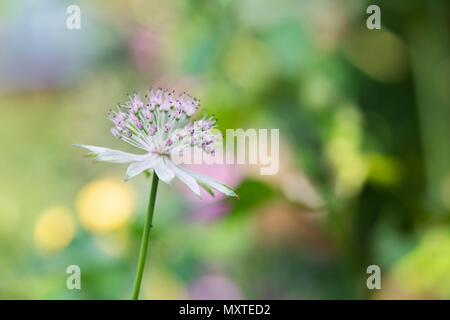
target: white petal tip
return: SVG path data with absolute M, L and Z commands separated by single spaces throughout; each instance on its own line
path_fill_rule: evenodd
M 200 193 L 194 192 L 195 195 L 200 199 L 202 199 L 201 193 L 199 192 Z
M 72 146 L 77 147 L 79 147 L 84 148 L 89 150 L 88 146 L 83 144 L 72 144 Z
M 239 197 L 231 188 L 227 190 L 228 192 L 223 193 L 226 194 L 226 195 L 231 197 L 235 197 L 239 199 Z

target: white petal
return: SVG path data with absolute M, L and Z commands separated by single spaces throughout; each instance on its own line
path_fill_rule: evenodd
M 127 181 L 132 178 L 136 176 L 142 172 L 148 169 L 153 169 L 156 161 L 156 156 L 152 155 L 150 155 L 145 160 L 132 163 L 128 168 L 126 174 L 125 181 Z
M 112 162 L 117 163 L 123 163 L 135 161 L 141 161 L 145 159 L 148 155 L 142 155 L 129 153 L 118 150 L 111 149 L 102 147 L 94 146 L 79 144 L 75 144 L 73 145 L 87 149 L 92 152 L 90 155 L 96 155 L 94 161 Z
M 207 185 L 198 181 L 197 181 L 200 186 L 213 197 L 215 197 L 215 195 L 212 189 Z
M 229 196 L 237 197 L 237 195 L 231 188 L 217 180 L 205 175 L 185 169 L 186 168 L 180 168 L 195 178 L 200 184 L 205 185 L 225 194 Z
M 159 178 L 160 179 L 164 182 L 168 184 L 170 184 L 174 178 L 175 174 L 173 170 L 167 165 L 167 161 L 166 157 L 162 156 L 158 156 L 154 167 L 155 172 Z
M 200 189 L 198 184 L 196 180 L 189 174 L 176 165 L 170 160 L 165 161 L 170 169 L 171 168 L 174 172 L 176 176 L 177 177 L 184 183 L 199 197 L 201 197 Z

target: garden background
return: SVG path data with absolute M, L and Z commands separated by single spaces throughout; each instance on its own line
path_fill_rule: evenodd
M 0 1 L 0 299 L 130 299 L 151 180 L 143 175 L 124 183 L 125 164 L 93 164 L 73 142 L 133 150 L 110 135 L 107 111 L 134 89 L 142 93 L 151 85 L 183 90 L 201 99 L 201 110 L 219 117 L 219 129 L 275 128 L 280 130 L 280 169 L 278 175 L 260 176 L 257 166 L 234 165 L 199 168 L 237 189 L 240 199 L 211 198 L 197 199 L 176 183 L 172 186 L 160 185 L 141 297 L 148 299 L 261 299 L 450 298 L 450 187 L 449 2 L 444 0 L 373 1 L 353 0 L 303 0 L 73 1 Z M 368 30 L 366 8 L 373 3 L 381 7 L 382 30 Z M 77 264 L 81 269 L 81 290 L 66 289 L 66 267 Z M 81 7 L 81 30 L 66 29 L 67 7 L 73 3 Z M 367 266 L 378 265 L 381 269 L 381 290 L 367 290 Z

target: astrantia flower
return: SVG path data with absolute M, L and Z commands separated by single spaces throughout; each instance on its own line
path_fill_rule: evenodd
M 137 93 L 132 96 L 128 95 L 129 101 L 124 104 L 119 104 L 115 110 L 111 110 L 109 118 L 115 126 L 111 128 L 111 133 L 116 137 L 140 149 L 145 150 L 145 154 L 134 154 L 102 147 L 78 144 L 76 145 L 90 150 L 95 157 L 95 161 L 122 163 L 132 162 L 127 169 L 125 181 L 147 170 L 153 170 L 160 179 L 169 184 L 176 177 L 186 184 L 199 197 L 200 191 L 199 185 L 209 192 L 214 189 L 229 196 L 237 196 L 231 188 L 212 178 L 186 169 L 172 161 L 171 157 L 172 153 L 179 153 L 192 148 L 198 148 L 209 154 L 215 154 L 215 147 L 221 140 L 221 136 L 210 131 L 216 126 L 216 120 L 211 117 L 193 121 L 192 117 L 199 107 L 199 100 L 185 93 L 175 96 L 173 91 L 159 89 L 155 90 L 150 89 L 143 102 Z
M 192 117 L 198 109 L 199 100 L 184 93 L 175 98 L 174 93 L 166 90 L 158 89 L 154 91 L 150 89 L 149 93 L 145 96 L 145 103 L 140 99 L 137 93 L 129 97 L 129 101 L 124 104 L 119 104 L 116 110 L 111 110 L 109 118 L 114 124 L 111 133 L 116 137 L 146 152 L 142 154 L 134 154 L 102 147 L 86 145 L 76 145 L 90 150 L 92 155 L 97 157 L 93 160 L 120 163 L 132 162 L 126 173 L 127 180 L 147 170 L 154 170 L 147 215 L 143 233 L 136 277 L 132 298 L 138 300 L 145 263 L 150 231 L 154 212 L 158 181 L 161 180 L 169 184 L 176 177 L 186 184 L 196 195 L 200 196 L 199 184 L 209 193 L 214 189 L 229 196 L 237 196 L 232 189 L 218 181 L 202 174 L 190 171 L 176 164 L 171 157 L 193 148 L 197 148 L 208 154 L 215 154 L 215 146 L 220 142 L 221 136 L 212 132 L 217 120 L 204 117 L 200 120 L 193 121 Z

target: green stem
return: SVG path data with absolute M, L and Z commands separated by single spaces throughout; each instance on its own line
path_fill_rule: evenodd
M 142 238 L 137 271 L 133 294 L 133 300 L 137 300 L 139 296 L 140 287 L 144 269 L 145 265 L 147 251 L 149 239 L 150 231 L 152 224 L 157 188 L 159 179 L 155 172 L 153 174 L 153 178 L 149 201 L 147 217 Z

